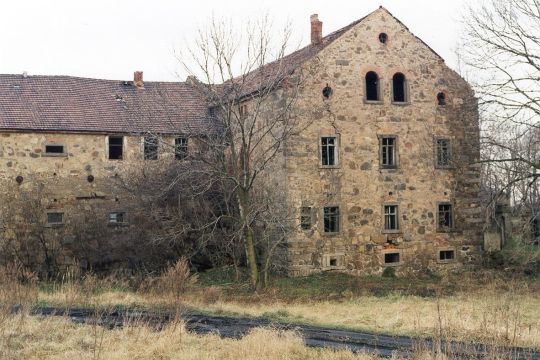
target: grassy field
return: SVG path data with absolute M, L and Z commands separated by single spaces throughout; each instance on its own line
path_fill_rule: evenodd
M 173 269 L 158 277 L 142 279 L 99 279 L 95 276 L 68 275 L 55 283 L 41 283 L 30 280 L 16 281 L 12 274 L 0 272 L 0 303 L 5 307 L 21 303 L 26 309 L 35 304 L 109 309 L 119 307 L 130 308 L 163 309 L 182 312 L 199 312 L 224 315 L 262 317 L 285 322 L 311 324 L 396 335 L 407 335 L 478 342 L 499 346 L 525 346 L 540 349 L 540 282 L 532 278 L 515 278 L 490 272 L 459 273 L 443 276 L 428 274 L 402 278 L 354 277 L 334 272 L 302 278 L 278 278 L 266 289 L 254 293 L 245 280 L 235 281 L 231 269 L 223 269 L 192 275 L 184 269 Z M 36 358 L 69 358 L 61 347 L 71 348 L 80 358 L 122 358 L 141 345 L 140 358 L 176 358 L 171 354 L 189 352 L 192 356 L 183 355 L 177 358 L 207 358 L 226 359 L 246 353 L 260 354 L 252 358 L 277 359 L 294 359 L 317 357 L 347 359 L 354 355 L 346 352 L 335 353 L 305 348 L 297 335 L 269 330 L 258 330 L 243 340 L 228 340 L 186 333 L 181 324 L 159 331 L 148 328 L 143 324 L 134 324 L 122 330 L 107 330 L 87 325 L 75 325 L 63 320 L 16 316 L 5 313 L 0 324 L 2 349 L 10 349 L 11 353 L 0 358 L 28 358 L 28 354 L 45 354 Z M 171 336 L 182 339 L 167 346 L 166 338 Z M 256 346 L 258 337 L 270 340 Z M 98 339 L 100 356 L 94 357 Z M 141 343 L 141 337 L 155 340 Z M 203 347 L 213 350 L 188 350 Z M 115 346 L 124 337 L 125 344 Z

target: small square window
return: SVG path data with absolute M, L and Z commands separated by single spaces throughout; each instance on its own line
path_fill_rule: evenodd
M 439 251 L 439 260 L 444 262 L 453 261 L 455 258 L 455 251 L 453 250 L 443 250 Z
M 399 230 L 398 206 L 399 205 L 385 205 L 384 208 L 384 230 L 390 231 L 394 231 Z
M 185 159 L 188 155 L 188 139 L 184 137 L 178 137 L 176 138 L 175 139 L 175 159 L 177 160 L 181 160 Z
M 321 162 L 322 166 L 337 166 L 337 137 L 321 137 Z
M 108 159 L 115 160 L 119 160 L 123 159 L 123 140 L 124 140 L 123 136 L 109 136 L 108 139 Z
M 452 205 L 450 204 L 444 203 L 438 205 L 438 230 L 443 231 L 447 231 L 453 229 L 453 216 Z
M 311 207 L 302 207 L 301 210 L 300 221 L 301 229 L 303 230 L 307 230 L 311 229 L 312 223 L 312 211 Z
M 340 221 L 339 207 L 324 207 L 324 233 L 337 233 L 341 230 L 339 225 Z
M 144 159 L 147 160 L 157 160 L 158 158 L 159 139 L 155 136 L 148 136 L 144 137 Z
M 47 215 L 47 224 L 50 225 L 60 225 L 64 223 L 64 213 L 60 212 L 48 212 Z
M 400 253 L 398 252 L 394 252 L 392 253 L 385 253 L 384 256 L 384 263 L 387 264 L 396 264 L 400 262 Z
M 125 212 L 110 212 L 109 215 L 108 220 L 109 224 L 124 224 L 126 223 L 126 219 Z

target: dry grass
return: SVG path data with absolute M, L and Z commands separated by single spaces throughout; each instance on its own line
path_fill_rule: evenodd
M 245 302 L 222 299 L 216 293 L 216 289 L 186 294 L 180 300 L 183 307 L 188 307 L 211 313 L 247 316 L 262 316 L 276 320 L 346 328 L 388 334 L 422 336 L 441 336 L 462 340 L 473 340 L 507 345 L 540 347 L 540 298 L 528 294 L 513 292 L 502 292 L 487 288 L 473 293 L 465 293 L 439 298 L 427 298 L 397 295 L 380 297 L 370 296 L 361 296 L 342 301 L 290 302 L 278 301 Z M 98 294 L 82 295 L 78 303 L 84 306 L 99 304 L 103 307 L 119 306 L 153 308 L 174 308 L 168 298 L 151 293 L 113 291 L 106 291 Z M 71 287 L 67 294 L 60 289 L 54 292 L 39 292 L 39 300 L 50 304 L 65 305 L 65 299 L 70 297 Z
M 60 318 L 39 318 L 17 315 L 11 317 L 0 329 L 0 358 L 5 359 L 229 359 L 233 360 L 244 359 L 311 359 L 315 358 L 326 359 L 376 359 L 366 354 L 355 355 L 348 351 L 334 351 L 327 349 L 315 349 L 305 347 L 301 338 L 296 333 L 264 329 L 256 329 L 240 340 L 222 339 L 215 335 L 197 335 L 187 332 L 181 323 L 174 323 L 162 330 L 155 330 L 142 324 L 133 323 L 123 328 L 110 330 L 90 325 L 77 325 L 66 319 Z

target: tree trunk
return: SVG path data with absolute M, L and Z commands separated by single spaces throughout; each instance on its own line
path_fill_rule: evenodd
M 241 221 L 244 231 L 245 244 L 246 252 L 247 259 L 250 272 L 251 283 L 253 287 L 257 287 L 258 283 L 258 271 L 257 258 L 255 248 L 255 244 L 253 231 L 250 225 L 250 221 L 247 214 L 249 207 L 249 193 L 243 190 L 239 190 L 239 204 Z

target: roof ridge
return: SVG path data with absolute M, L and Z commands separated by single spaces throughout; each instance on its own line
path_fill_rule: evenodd
M 134 80 L 118 79 L 112 79 L 94 78 L 81 76 L 67 75 L 46 75 L 38 74 L 34 75 L 12 74 L 0 74 L 0 78 L 11 77 L 17 77 L 21 79 L 61 79 L 86 80 L 108 82 L 113 82 L 113 83 L 129 81 L 133 81 Z M 146 81 L 145 79 L 144 83 L 157 84 L 185 84 L 190 85 L 185 81 Z

